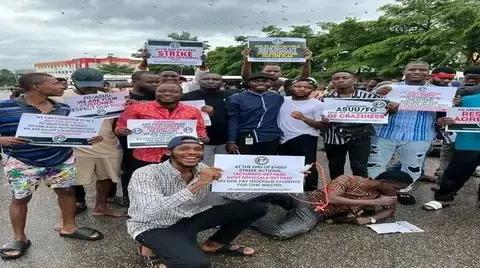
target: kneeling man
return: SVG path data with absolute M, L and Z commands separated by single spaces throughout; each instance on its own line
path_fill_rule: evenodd
M 231 194 L 223 196 L 210 192 L 210 185 L 212 181 L 220 178 L 222 170 L 215 168 L 211 168 L 200 162 L 204 154 L 204 147 L 202 142 L 195 137 L 181 136 L 172 139 L 168 145 L 166 154 L 170 159 L 159 164 L 152 164 L 136 170 L 133 175 L 128 188 L 130 200 L 130 207 L 128 213 L 131 218 L 127 221 L 128 233 L 143 246 L 149 249 L 156 255 L 149 260 L 151 266 L 182 267 L 201 268 L 210 266 L 210 262 L 205 253 L 217 253 L 233 255 L 248 256 L 254 253 L 253 249 L 230 244 L 241 232 L 267 213 L 267 206 L 259 201 L 233 202 L 228 199 L 247 200 L 260 196 L 256 194 Z M 201 231 L 217 227 L 222 226 L 206 241 L 197 246 L 197 234 Z

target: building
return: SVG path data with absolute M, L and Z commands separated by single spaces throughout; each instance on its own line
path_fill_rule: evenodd
M 63 61 L 46 62 L 36 63 L 34 65 L 36 72 L 46 73 L 58 78 L 63 78 L 70 79 L 71 75 L 76 69 L 83 68 L 98 68 L 103 65 L 113 64 L 124 65 L 131 67 L 135 67 L 142 61 L 137 59 L 121 58 L 115 57 L 111 57 L 101 58 L 80 58 Z

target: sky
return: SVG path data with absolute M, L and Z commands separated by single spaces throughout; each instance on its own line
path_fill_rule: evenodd
M 99 58 L 111 53 L 117 57 L 129 57 L 149 39 L 165 39 L 168 33 L 175 32 L 188 31 L 202 40 L 208 40 L 212 47 L 234 45 L 234 36 L 242 35 L 249 36 L 261 36 L 260 31 L 263 26 L 274 24 L 286 29 L 291 25 L 314 25 L 320 21 L 341 22 L 347 17 L 356 17 L 363 20 L 374 19 L 381 14 L 376 10 L 382 5 L 395 2 L 394 0 L 222 0 L 184 0 L 178 1 L 138 0 L 134 1 L 126 0 L 0 0 L 0 69 L 32 69 L 34 63 L 52 61 L 58 61 L 84 57 L 92 57 L 84 53 L 97 54 Z

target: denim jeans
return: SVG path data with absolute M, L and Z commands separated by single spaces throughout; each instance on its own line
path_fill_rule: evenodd
M 372 143 L 368 166 L 368 170 L 370 178 L 375 178 L 382 172 L 386 171 L 388 164 L 395 153 L 398 154 L 401 165 L 401 170 L 409 174 L 415 182 L 421 175 L 422 168 L 427 153 L 431 145 L 431 141 L 401 141 L 386 139 L 376 136 L 372 136 Z

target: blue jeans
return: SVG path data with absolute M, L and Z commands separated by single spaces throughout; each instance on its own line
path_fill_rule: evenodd
M 431 141 L 401 141 L 386 139 L 377 136 L 373 136 L 372 139 L 371 153 L 369 159 L 368 169 L 370 178 L 375 178 L 381 173 L 387 170 L 388 164 L 395 153 L 398 154 L 401 165 L 401 170 L 409 174 L 415 182 L 421 176 L 422 170 L 427 153 L 431 145 Z

